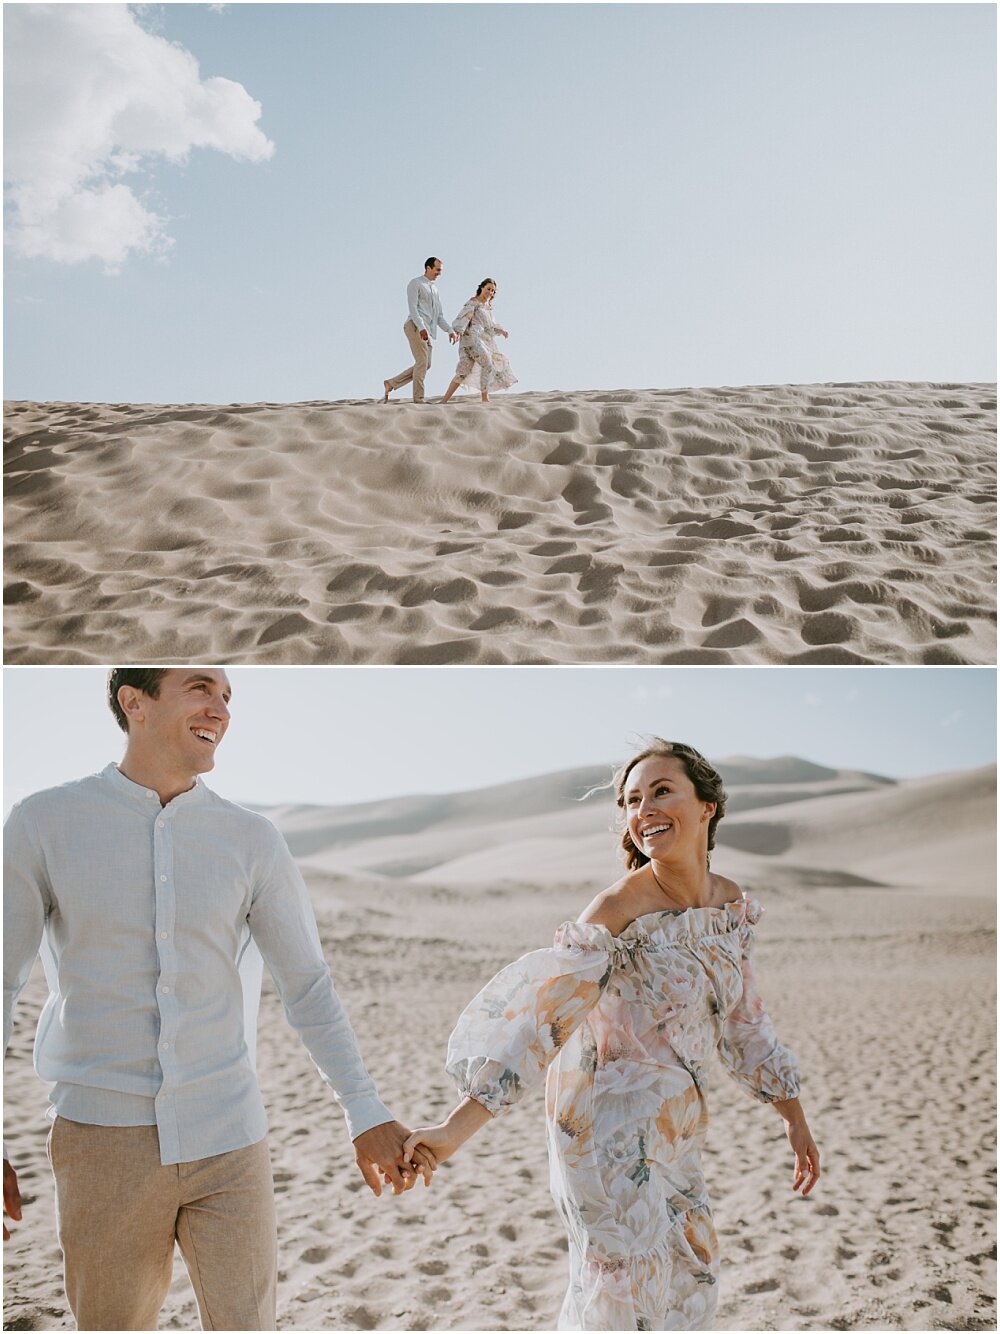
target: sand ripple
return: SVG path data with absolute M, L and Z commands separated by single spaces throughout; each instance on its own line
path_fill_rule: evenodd
M 982 663 L 994 661 L 995 397 L 993 385 L 870 384 L 516 395 L 492 404 L 325 403 L 206 406 L 13 403 L 7 408 L 5 640 L 7 662 L 192 661 L 320 663 Z

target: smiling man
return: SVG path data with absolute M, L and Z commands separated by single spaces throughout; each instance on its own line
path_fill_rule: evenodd
M 380 1102 L 330 978 L 305 885 L 279 832 L 263 817 L 216 796 L 202 782 L 229 727 L 231 689 L 225 672 L 216 668 L 114 669 L 108 676 L 108 703 L 128 739 L 123 760 L 92 776 L 35 794 L 12 809 L 5 830 L 4 953 L 4 1041 L 9 1042 L 15 1004 L 44 938 L 51 955 L 50 996 L 39 1020 L 35 1061 L 40 1078 L 52 1083 L 53 1124 L 49 1141 L 68 1300 L 80 1329 L 153 1329 L 170 1282 L 175 1238 L 191 1275 L 204 1329 L 274 1329 L 276 1318 L 276 1227 L 266 1117 L 245 1034 L 240 962 L 254 942 L 272 973 L 286 1013 L 345 1112 L 360 1171 L 376 1195 L 382 1174 L 396 1194 L 417 1181 L 401 1154 L 407 1131 Z M 17 1178 L 4 1150 L 4 1207 L 9 1217 L 21 1218 Z

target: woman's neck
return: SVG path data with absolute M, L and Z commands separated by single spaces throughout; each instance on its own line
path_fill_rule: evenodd
M 713 897 L 712 878 L 706 861 L 699 864 L 689 863 L 660 862 L 651 860 L 649 867 L 656 889 L 666 902 L 666 906 L 675 906 L 682 909 L 712 906 Z

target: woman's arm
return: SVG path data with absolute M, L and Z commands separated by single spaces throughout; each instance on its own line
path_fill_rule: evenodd
M 422 1147 L 430 1151 L 438 1164 L 450 1157 L 487 1122 L 493 1119 L 492 1114 L 476 1099 L 467 1097 L 451 1112 L 444 1122 L 436 1126 L 419 1128 L 408 1137 L 403 1146 L 404 1161 L 410 1162 L 415 1151 Z
M 802 1197 L 808 1196 L 820 1177 L 819 1151 L 811 1135 L 799 1099 L 795 1098 L 774 1101 L 774 1106 L 784 1120 L 786 1135 L 795 1157 L 795 1164 L 792 1188 L 794 1192 L 802 1186 Z

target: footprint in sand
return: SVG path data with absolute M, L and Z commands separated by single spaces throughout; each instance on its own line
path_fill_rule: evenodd
M 448 1266 L 446 1262 L 438 1260 L 433 1260 L 422 1263 L 417 1266 L 419 1272 L 425 1275 L 437 1277 L 442 1275 L 447 1272 Z
M 744 1290 L 748 1294 L 755 1295 L 774 1291 L 778 1289 L 780 1285 L 776 1280 L 770 1279 L 766 1279 L 756 1281 L 747 1285 Z
M 309 1248 L 301 1254 L 300 1258 L 303 1263 L 316 1265 L 324 1263 L 331 1256 L 331 1248 L 326 1246 L 317 1246 Z
M 344 1311 L 344 1319 L 349 1322 L 355 1328 L 367 1330 L 373 1330 L 378 1328 L 380 1323 L 380 1315 L 372 1312 L 365 1306 L 357 1306 Z M 415 1324 L 412 1328 L 418 1328 Z

